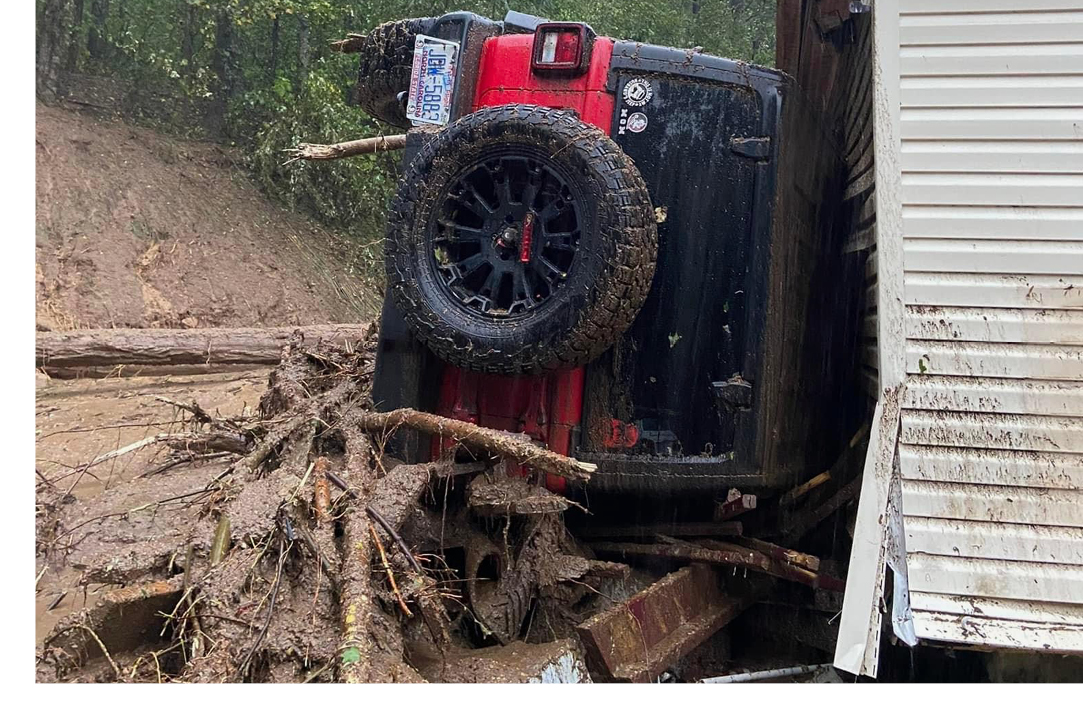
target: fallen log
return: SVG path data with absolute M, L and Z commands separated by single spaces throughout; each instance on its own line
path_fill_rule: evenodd
M 106 329 L 65 332 L 38 332 L 36 340 L 36 366 L 46 369 L 134 365 L 271 365 L 280 362 L 282 348 L 296 330 L 302 331 L 305 346 L 314 346 L 317 340 L 356 347 L 368 328 L 367 324 L 345 325 L 325 325 L 260 328 L 167 329 Z
M 405 134 L 388 136 L 380 136 L 349 141 L 326 145 L 318 144 L 301 143 L 295 148 L 291 148 L 284 151 L 292 154 L 287 164 L 298 160 L 315 161 L 327 161 L 367 154 L 397 150 L 405 148 L 406 138 Z

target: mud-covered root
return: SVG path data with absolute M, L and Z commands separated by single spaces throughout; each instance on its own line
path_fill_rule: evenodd
M 355 349 L 326 348 L 296 339 L 285 348 L 255 417 L 219 418 L 193 404 L 169 401 L 190 425 L 184 434 L 233 438 L 232 462 L 189 501 L 200 513 L 182 546 L 124 582 L 150 578 L 162 586 L 125 588 L 117 593 L 136 595 L 144 608 L 152 597 L 161 600 L 149 617 L 118 616 L 127 597 L 112 600 L 60 625 L 43 647 L 38 668 L 58 679 L 85 677 L 84 668 L 101 680 L 213 682 L 374 682 L 423 680 L 410 658 L 422 646 L 439 659 L 464 642 L 464 630 L 447 613 L 471 603 L 460 576 L 447 562 L 444 541 L 442 518 L 438 544 L 411 534 L 409 519 L 434 512 L 436 489 L 458 488 L 462 497 L 470 478 L 491 470 L 497 459 L 506 458 L 549 472 L 585 479 L 592 467 L 533 445 L 528 439 L 411 410 L 376 413 L 370 399 L 376 330 Z M 506 530 L 490 554 L 516 558 L 499 589 L 518 591 L 516 610 L 500 627 L 499 641 L 515 639 L 534 595 L 572 575 L 547 570 L 560 555 L 561 513 L 568 503 L 517 478 L 500 487 L 490 483 L 473 491 L 475 517 Z M 432 463 L 409 465 L 379 455 L 386 436 L 402 425 L 441 435 L 471 449 L 474 460 L 457 463 L 453 452 Z M 471 511 L 463 502 L 448 523 L 448 538 L 470 535 Z M 510 541 L 507 533 L 512 515 L 527 520 Z M 124 639 L 117 629 L 138 628 L 138 639 Z

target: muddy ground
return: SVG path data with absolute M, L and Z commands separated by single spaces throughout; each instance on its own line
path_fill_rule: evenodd
M 36 640 L 39 645 L 75 611 L 92 612 L 114 594 L 151 582 L 178 585 L 186 562 L 184 548 L 196 549 L 197 563 L 207 557 L 217 523 L 204 504 L 183 502 L 187 495 L 202 491 L 236 456 L 168 467 L 169 451 L 162 445 L 149 446 L 80 472 L 78 468 L 89 460 L 158 434 L 184 431 L 186 414 L 162 400 L 198 405 L 216 417 L 255 417 L 271 376 L 270 369 L 222 374 L 65 380 L 50 380 L 39 374 L 37 393 L 38 464 L 39 504 Z M 377 640 L 390 648 L 380 662 L 396 669 L 372 680 L 470 682 L 527 681 L 539 678 L 539 659 L 562 659 L 549 673 L 566 680 L 586 677 L 574 625 L 646 587 L 666 569 L 629 569 L 629 573 L 553 584 L 547 600 L 537 604 L 522 636 L 530 645 L 479 640 L 476 625 L 464 617 L 449 626 L 452 642 L 441 651 L 428 641 L 428 631 L 417 617 L 409 621 L 395 610 L 394 599 L 379 583 L 375 587 L 385 612 L 374 613 Z M 290 590 L 281 592 L 277 619 L 264 645 L 283 648 L 297 657 L 297 663 L 268 664 L 245 680 L 296 681 L 327 671 L 322 659 L 334 658 L 340 641 L 336 608 L 312 563 L 298 563 Z M 751 611 L 682 660 L 666 677 L 693 680 L 730 671 L 826 661 L 826 650 L 794 641 L 765 641 L 764 628 L 776 624 L 780 607 L 761 607 Z M 154 656 L 155 650 L 170 647 L 155 638 L 163 615 L 176 609 L 162 607 L 147 617 L 111 618 L 102 634 L 112 644 L 125 640 L 117 627 L 144 628 L 130 652 L 112 652 L 124 676 L 145 681 L 174 678 L 215 681 L 239 680 L 234 670 L 190 665 L 184 677 L 168 655 Z M 233 537 L 273 538 L 275 494 L 287 489 L 274 474 L 250 482 L 230 509 Z M 264 606 L 257 602 L 274 574 L 272 562 L 253 594 L 216 613 L 247 624 L 236 637 L 237 643 L 251 644 Z M 100 656 L 82 669 L 55 674 L 55 658 L 45 663 L 39 655 L 39 680 L 113 681 L 116 677 Z M 444 521 L 430 513 L 429 533 L 452 536 L 465 530 L 451 515 Z M 240 567 L 262 561 L 242 544 L 233 550 Z M 395 492 L 375 494 L 373 503 L 396 506 Z M 439 494 L 428 493 L 430 506 L 440 506 Z M 462 602 L 447 598 L 444 605 L 454 611 Z M 410 529 L 411 545 L 426 534 Z M 46 477 L 60 493 L 44 491 Z M 157 505 L 160 500 L 177 497 L 182 501 Z M 410 664 L 393 665 L 401 653 Z M 551 547 L 569 551 L 566 541 Z M 498 549 L 500 531 L 491 536 Z
M 159 376 L 56 381 L 38 374 L 36 413 L 37 435 L 36 468 L 48 478 L 61 477 L 87 460 L 176 426 L 177 410 L 153 399 L 161 395 L 183 402 L 194 402 L 227 415 L 240 415 L 254 410 L 266 386 L 269 370 L 209 375 Z M 186 493 L 202 485 L 225 465 L 225 460 L 171 469 L 148 479 L 140 475 L 162 466 L 163 447 L 143 449 L 58 482 L 76 499 L 62 512 L 74 526 L 92 516 L 115 511 L 122 512 L 168 496 Z M 113 587 L 109 584 L 91 584 L 84 589 L 79 583 L 84 568 L 97 562 L 96 556 L 110 539 L 120 544 L 142 540 L 133 533 L 130 539 L 89 538 L 76 554 L 60 554 L 66 565 L 60 569 L 39 557 L 37 571 L 43 572 L 36 588 L 36 642 L 40 644 L 58 620 L 75 610 L 94 605 L 96 597 Z M 185 515 L 171 512 L 148 513 L 138 530 L 147 537 L 159 537 L 165 545 L 181 543 L 189 522 Z
M 37 105 L 36 156 L 37 183 L 36 232 L 37 323 L 40 329 L 67 330 L 78 328 L 141 327 L 273 326 L 369 320 L 377 312 L 379 293 L 372 282 L 348 275 L 338 252 L 350 240 L 314 225 L 302 216 L 275 205 L 247 180 L 236 151 L 210 143 L 177 139 L 106 116 Z

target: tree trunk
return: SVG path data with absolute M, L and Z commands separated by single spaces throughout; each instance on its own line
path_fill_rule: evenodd
M 313 346 L 318 339 L 340 344 L 349 341 L 356 348 L 368 325 L 318 325 L 297 327 L 261 328 L 167 329 L 111 329 L 83 331 L 38 333 L 36 345 L 36 365 L 47 370 L 54 369 L 126 365 L 177 365 L 278 364 L 281 350 L 296 329 L 303 333 L 306 346 Z
M 76 70 L 78 65 L 82 34 L 81 30 L 84 14 L 84 0 L 74 0 L 71 24 L 71 31 L 67 51 L 67 59 L 65 65 L 67 71 L 72 72 Z
M 48 100 L 55 96 L 57 89 L 57 77 L 61 60 L 64 56 L 70 25 L 70 0 L 46 0 L 39 15 L 37 29 L 36 94 L 41 98 Z
M 91 58 L 99 61 L 105 59 L 108 53 L 107 40 L 107 26 L 110 0 L 91 0 L 91 25 L 88 31 L 87 46 Z
M 274 84 L 274 80 L 278 73 L 278 40 L 282 33 L 282 23 L 279 23 L 277 13 L 274 17 L 274 22 L 271 26 L 271 75 L 270 79 L 272 84 Z
M 309 30 L 309 22 L 306 16 L 298 15 L 298 53 L 300 88 L 303 88 L 306 81 L 309 69 L 310 55 Z
M 235 44 L 234 25 L 232 12 L 226 5 L 219 9 L 216 21 L 215 44 L 213 68 L 217 76 L 217 80 L 211 112 L 212 125 L 219 133 L 228 134 L 227 115 L 230 100 L 240 91 Z
M 194 73 L 194 65 L 198 15 L 198 7 L 187 0 L 181 0 L 182 6 L 181 10 L 182 18 L 181 56 L 184 64 L 183 74 L 190 75 Z

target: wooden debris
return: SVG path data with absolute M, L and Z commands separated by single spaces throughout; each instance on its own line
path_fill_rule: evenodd
M 330 46 L 333 51 L 344 53 L 355 53 L 360 51 L 363 42 L 366 36 L 358 33 L 348 33 L 346 39 L 331 42 Z
M 676 661 L 702 643 L 754 602 L 756 593 L 729 594 L 724 591 L 722 574 L 706 565 L 696 564 L 670 574 L 625 602 L 595 616 L 576 628 L 587 653 L 588 664 L 594 678 L 617 681 L 651 682 Z
M 523 478 L 509 478 L 497 468 L 492 472 L 478 475 L 469 482 L 466 493 L 467 505 L 475 513 L 482 516 L 503 517 L 510 515 L 533 515 L 565 512 L 572 503 L 562 496 L 555 494 L 540 486 L 528 485 Z
M 577 460 L 537 446 L 519 437 L 464 421 L 449 419 L 441 416 L 412 409 L 399 409 L 387 412 L 362 412 L 357 415 L 356 421 L 363 430 L 379 433 L 389 433 L 403 426 L 452 440 L 477 450 L 484 450 L 512 459 L 518 463 L 550 473 L 585 482 L 598 467 L 594 464 Z
M 231 526 L 229 517 L 227 513 L 222 513 L 217 524 L 215 533 L 210 553 L 210 563 L 212 567 L 218 565 L 225 557 L 229 549 L 231 540 Z
M 132 586 L 104 593 L 92 608 L 84 609 L 61 621 L 46 638 L 43 647 L 45 660 L 58 670 L 81 665 L 94 658 L 106 658 L 119 678 L 119 670 L 114 658 L 120 653 L 131 651 L 148 641 L 157 640 L 168 616 L 181 600 L 183 580 L 180 576 L 168 580 Z
M 778 560 L 786 561 L 813 571 L 818 571 L 820 567 L 820 559 L 815 556 L 779 546 L 762 540 L 744 537 L 735 538 L 735 543 L 751 548 Z
M 299 160 L 314 161 L 325 161 L 334 160 L 366 154 L 398 150 L 405 147 L 406 134 L 387 136 L 381 136 L 350 141 L 327 145 L 302 143 L 297 147 L 286 150 L 292 155 L 288 162 L 294 162 Z
M 806 509 L 798 513 L 788 515 L 782 539 L 782 543 L 795 543 L 834 512 L 856 497 L 860 486 L 861 475 L 857 475 L 850 483 L 840 489 L 829 499 L 814 508 Z
M 368 324 L 358 325 L 327 325 L 269 328 L 159 329 L 107 329 L 65 332 L 38 332 L 36 340 L 36 365 L 45 369 L 74 368 L 127 365 L 158 365 L 179 366 L 188 365 L 227 366 L 232 364 L 263 365 L 279 363 L 282 349 L 296 330 L 312 345 L 319 339 L 342 346 L 356 345 L 369 329 Z
M 815 476 L 810 480 L 787 492 L 780 497 L 779 502 L 779 506 L 788 506 L 792 505 L 799 499 L 815 489 L 830 481 L 832 477 L 830 471 L 825 471 Z
M 761 552 L 730 543 L 708 540 L 704 540 L 697 544 L 683 542 L 663 544 L 644 544 L 597 542 L 589 545 L 596 553 L 621 557 L 667 558 L 691 562 L 702 562 L 746 568 L 787 580 L 794 581 L 815 588 L 823 588 L 829 590 L 844 590 L 845 584 L 839 579 L 804 568 L 785 561 L 781 561 Z
M 314 488 L 313 497 L 313 511 L 317 525 L 325 524 L 328 520 L 331 502 L 330 482 L 328 476 L 328 458 L 321 456 L 314 461 L 312 476 Z
M 719 521 L 727 521 L 750 510 L 754 510 L 757 506 L 757 497 L 754 495 L 737 492 L 733 497 L 723 502 L 719 502 L 716 506 L 714 520 Z

